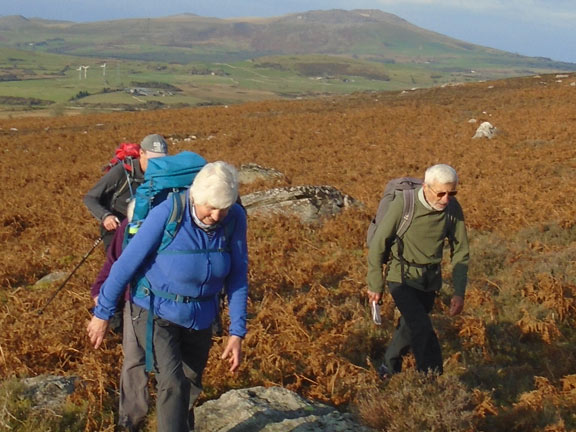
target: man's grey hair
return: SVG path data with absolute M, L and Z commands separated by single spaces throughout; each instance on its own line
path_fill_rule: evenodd
M 458 176 L 454 168 L 446 164 L 438 164 L 430 167 L 426 170 L 424 179 L 424 183 L 429 185 L 434 184 L 439 184 L 458 183 Z
M 226 162 L 218 161 L 205 165 L 196 176 L 194 181 L 190 189 L 190 198 L 193 203 L 200 205 L 207 205 L 219 209 L 225 209 L 230 207 L 236 202 L 238 194 L 238 174 L 236 168 Z

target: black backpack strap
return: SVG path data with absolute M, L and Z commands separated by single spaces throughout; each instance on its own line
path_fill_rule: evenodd
M 448 239 L 450 248 L 451 254 L 453 253 L 454 245 L 454 231 L 457 221 L 455 200 L 451 199 L 446 209 L 446 235 Z

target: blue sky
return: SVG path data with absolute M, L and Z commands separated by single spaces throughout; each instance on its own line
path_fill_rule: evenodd
M 576 0 L 324 0 L 94 0 L 0 0 L 0 15 L 17 15 L 82 22 L 130 18 L 149 18 L 184 13 L 193 13 L 204 16 L 221 17 L 274 16 L 311 10 L 348 9 L 377 9 L 395 14 L 418 26 L 469 42 L 528 56 L 539 56 L 576 63 Z

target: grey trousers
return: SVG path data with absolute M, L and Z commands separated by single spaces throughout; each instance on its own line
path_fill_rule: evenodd
M 145 348 L 139 344 L 135 332 L 132 319 L 132 303 L 127 301 L 123 310 L 123 338 L 122 342 L 124 355 L 120 378 L 119 417 L 119 424 L 126 427 L 131 426 L 137 427 L 142 423 L 146 416 L 148 411 L 149 398 L 148 383 L 148 375 L 145 370 Z
M 194 330 L 184 328 L 161 318 L 154 317 L 153 351 L 154 355 L 155 377 L 157 384 L 157 396 L 156 407 L 158 432 L 188 432 L 193 429 L 194 425 L 193 405 L 202 391 L 202 374 L 208 360 L 209 352 L 212 342 L 212 329 Z M 132 320 L 138 344 L 144 348 L 146 339 L 148 311 L 132 304 Z

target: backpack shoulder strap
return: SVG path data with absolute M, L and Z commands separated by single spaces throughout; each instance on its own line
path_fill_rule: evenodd
M 135 191 L 133 189 L 132 183 L 134 180 L 134 160 L 130 157 L 128 157 L 118 165 L 121 165 L 124 173 L 124 176 L 121 184 L 113 194 L 112 202 L 114 203 L 117 198 L 124 193 L 127 187 L 129 190 L 131 199 L 133 199 Z
M 184 190 L 170 193 L 172 200 L 172 209 L 165 225 L 162 241 L 158 251 L 162 251 L 172 242 L 180 227 L 186 206 L 187 190 Z
M 402 237 L 408 229 L 412 221 L 414 213 L 415 201 L 415 189 L 404 189 L 403 194 L 404 200 L 402 217 L 396 234 L 398 237 Z
M 455 201 L 451 199 L 446 209 L 446 222 L 447 236 L 450 241 L 454 240 L 453 239 L 453 232 L 457 222 L 456 207 Z

